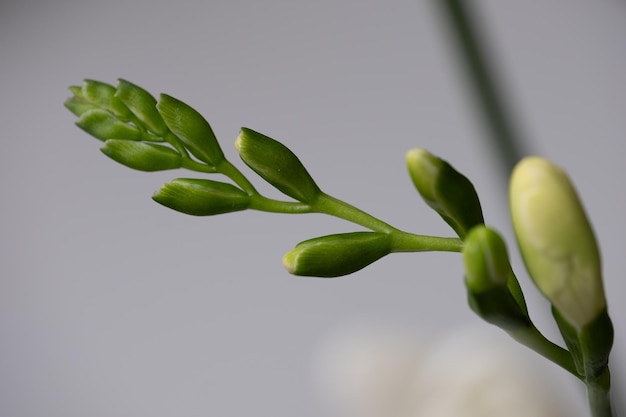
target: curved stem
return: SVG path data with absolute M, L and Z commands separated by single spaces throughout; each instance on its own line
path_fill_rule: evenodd
M 398 231 L 391 232 L 392 241 L 391 246 L 391 252 L 415 252 L 430 251 L 453 252 L 461 252 L 463 248 L 463 241 L 458 238 L 442 237 L 422 235 L 419 235 L 397 230 Z
M 583 379 L 578 373 L 571 354 L 566 350 L 550 341 L 533 325 L 529 327 L 525 327 L 512 331 L 508 332 L 511 337 L 520 343 L 530 348 L 570 373 L 579 379 Z
M 194 160 L 189 157 L 183 157 L 182 162 L 182 168 L 197 172 L 208 173 L 215 173 L 216 169 L 215 168 L 202 163 L 198 162 Z
M 216 167 L 216 171 L 225 175 L 235 182 L 235 183 L 250 195 L 250 196 L 259 195 L 259 193 L 248 179 L 243 175 L 239 169 L 235 167 L 232 163 L 225 159 Z
M 298 202 L 286 202 L 267 198 L 259 194 L 254 194 L 250 196 L 251 200 L 250 209 L 268 212 L 290 214 L 295 214 L 312 213 L 311 206 L 307 204 Z
M 386 233 L 391 236 L 391 248 L 392 252 L 444 251 L 452 252 L 461 252 L 463 245 L 461 240 L 457 238 L 450 238 L 420 235 L 404 232 L 373 216 L 343 201 L 322 193 L 312 205 L 312 211 L 331 215 L 365 227 L 374 231 Z
M 312 204 L 312 211 L 327 214 L 358 224 L 372 230 L 386 233 L 390 233 L 398 230 L 390 225 L 363 211 L 341 200 L 335 198 L 322 192 Z
M 167 131 L 163 138 L 166 142 L 170 143 L 184 158 L 190 159 L 189 154 L 187 150 L 183 145 L 178 137 L 171 132 Z

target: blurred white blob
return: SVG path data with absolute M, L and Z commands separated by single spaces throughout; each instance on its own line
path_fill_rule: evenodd
M 557 417 L 571 416 L 571 410 L 564 407 L 561 392 L 554 389 L 554 379 L 537 368 L 537 364 L 529 362 L 527 355 L 504 335 L 484 325 L 471 326 L 440 339 L 411 339 L 409 331 L 373 325 L 358 325 L 343 328 L 330 335 L 320 347 L 314 369 L 315 379 L 323 399 L 337 416 L 350 417 Z M 546 362 L 546 366 L 556 366 Z
M 380 416 L 391 417 L 408 416 L 419 360 L 422 352 L 417 340 L 411 339 L 400 329 L 395 329 L 383 326 L 363 325 L 355 325 L 342 328 L 327 337 L 321 346 L 314 364 L 314 377 L 324 400 L 342 416 L 376 417 Z

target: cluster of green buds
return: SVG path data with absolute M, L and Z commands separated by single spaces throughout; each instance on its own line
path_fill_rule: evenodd
M 223 153 L 208 122 L 190 106 L 170 96 L 162 94 L 159 101 L 142 88 L 124 80 L 119 80 L 117 87 L 99 81 L 87 80 L 80 86 L 70 87 L 73 96 L 65 102 L 65 106 L 78 117 L 76 125 L 104 143 L 100 150 L 110 158 L 128 167 L 143 171 L 157 171 L 183 168 L 206 173 L 219 172 L 228 168 Z M 153 197 L 157 202 L 184 213 L 199 215 L 208 215 L 244 209 L 249 203 L 247 195 L 242 189 L 230 184 L 206 180 L 178 179 L 164 185 Z
M 533 157 L 522 160 L 512 174 L 510 189 L 511 215 L 518 243 L 529 274 L 539 289 L 551 302 L 554 316 L 567 346 L 567 350 L 547 340 L 531 322 L 521 288 L 511 266 L 505 242 L 495 230 L 485 225 L 480 201 L 471 181 L 445 161 L 422 149 L 413 149 L 405 155 L 409 175 L 422 198 L 452 229 L 458 237 L 425 236 L 402 231 L 355 207 L 324 193 L 295 154 L 281 142 L 248 128 L 242 128 L 235 141 L 235 146 L 243 162 L 262 179 L 284 194 L 287 200 L 278 200 L 261 195 L 244 174 L 226 158 L 208 122 L 192 107 L 166 94 L 161 94 L 158 101 L 145 90 L 121 79 L 116 87 L 88 79 L 83 85 L 69 88 L 74 95 L 65 102 L 66 107 L 79 118 L 75 124 L 104 143 L 101 150 L 107 156 L 128 167 L 144 171 L 168 170 L 181 168 L 205 174 L 222 174 L 232 182 L 223 182 L 202 178 L 178 178 L 164 184 L 152 197 L 155 201 L 167 207 L 190 215 L 207 216 L 249 209 L 280 213 L 323 213 L 349 221 L 366 229 L 305 240 L 283 256 L 283 265 L 291 274 L 329 278 L 351 274 L 394 252 L 445 251 L 462 252 L 469 306 L 483 319 L 495 325 L 597 389 L 599 402 L 605 404 L 601 396 L 609 391 L 608 358 L 612 346 L 613 334 L 602 283 L 599 251 L 591 227 L 572 184 L 562 170 L 544 159 Z
M 202 178 L 178 178 L 164 184 L 152 197 L 155 201 L 167 207 L 189 215 L 206 216 L 250 209 L 281 213 L 324 213 L 350 221 L 369 230 L 329 235 L 307 240 L 299 244 L 282 258 L 286 268 L 291 274 L 321 277 L 336 277 L 352 273 L 393 252 L 440 250 L 459 251 L 461 247 L 460 239 L 418 235 L 401 231 L 355 207 L 328 195 L 321 190 L 298 157 L 281 142 L 248 128 L 242 128 L 235 141 L 235 146 L 242 161 L 260 177 L 292 200 L 285 201 L 262 196 L 241 171 L 226 158 L 208 122 L 193 108 L 177 99 L 162 93 L 158 101 L 143 88 L 121 79 L 116 86 L 93 80 L 86 80 L 83 85 L 69 88 L 73 94 L 64 105 L 78 117 L 76 124 L 88 133 L 104 142 L 101 151 L 114 160 L 128 167 L 144 171 L 155 171 L 181 168 L 205 174 L 220 173 L 233 182 L 223 182 Z M 464 217 L 460 222 L 469 228 Z

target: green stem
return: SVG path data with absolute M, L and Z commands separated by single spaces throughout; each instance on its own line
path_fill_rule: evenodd
M 217 172 L 221 173 L 225 175 L 235 182 L 235 183 L 250 195 L 250 196 L 259 195 L 259 193 L 248 179 L 242 174 L 240 170 L 227 160 L 225 158 L 216 168 Z
M 208 173 L 215 173 L 216 169 L 215 168 L 202 163 L 196 161 L 188 157 L 183 156 L 182 163 L 182 168 L 197 172 Z
M 392 239 L 392 252 L 401 252 L 438 251 L 459 252 L 462 250 L 462 241 L 457 238 L 450 238 L 420 235 L 404 232 L 373 216 L 343 201 L 322 193 L 312 205 L 312 211 L 331 215 L 365 227 L 371 230 L 390 234 Z
M 267 198 L 259 194 L 254 194 L 250 196 L 251 200 L 250 208 L 255 210 L 276 213 L 295 214 L 312 213 L 311 206 L 307 204 L 298 202 L 286 202 Z
M 612 417 L 613 415 L 610 394 L 610 374 L 608 366 L 600 376 L 600 377 L 592 381 L 586 381 L 588 401 L 590 407 L 591 415 L 594 417 Z
M 559 366 L 579 379 L 583 379 L 578 373 L 572 357 L 569 351 L 553 343 L 543 336 L 535 326 L 531 325 L 530 327 L 523 327 L 514 331 L 508 332 L 511 337 L 520 343 L 528 347 Z
M 514 126 L 512 117 L 503 94 L 496 79 L 494 69 L 490 64 L 492 60 L 488 55 L 484 40 L 480 35 L 476 18 L 470 11 L 471 0 L 435 0 L 443 9 L 445 16 L 448 21 L 451 33 L 457 44 L 468 78 L 472 85 L 477 100 L 482 108 L 483 116 L 492 144 L 501 156 L 500 160 L 507 178 L 512 169 L 517 162 L 525 154 L 520 136 Z
M 327 214 L 358 224 L 372 230 L 386 233 L 390 233 L 399 230 L 363 211 L 345 202 L 323 193 L 321 193 L 312 205 L 312 211 Z
M 176 135 L 168 131 L 164 136 L 163 139 L 174 147 L 180 154 L 184 158 L 190 159 L 189 154 L 187 150 Z
M 463 241 L 458 238 L 453 238 L 419 235 L 400 231 L 392 232 L 392 252 L 413 252 L 430 251 L 453 252 L 461 252 L 463 249 Z

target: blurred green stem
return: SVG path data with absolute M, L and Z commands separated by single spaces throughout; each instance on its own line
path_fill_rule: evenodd
M 468 79 L 472 85 L 476 99 L 480 105 L 484 122 L 487 128 L 492 146 L 499 154 L 505 181 L 508 181 L 508 176 L 514 166 L 525 154 L 519 133 L 515 128 L 512 117 L 503 94 L 496 79 L 494 68 L 490 66 L 492 61 L 479 32 L 476 16 L 471 13 L 472 0 L 435 0 L 445 15 L 452 37 L 457 45 L 464 69 Z
M 542 335 L 534 325 L 526 328 L 521 328 L 516 331 L 509 332 L 510 336 L 517 341 L 533 350 L 551 361 L 570 373 L 579 379 L 583 378 L 577 373 L 575 365 L 571 355 L 568 351 L 551 342 Z

